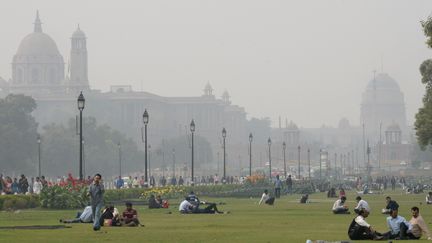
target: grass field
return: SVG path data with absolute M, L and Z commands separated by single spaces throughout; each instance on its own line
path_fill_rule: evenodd
M 225 198 L 200 198 L 214 202 L 223 202 L 227 205 L 221 205 L 220 210 L 232 212 L 230 214 L 210 215 L 182 215 L 177 212 L 178 202 L 171 201 L 172 206 L 168 209 L 151 210 L 142 206 L 138 206 L 139 217 L 145 227 L 130 228 L 120 227 L 103 227 L 99 232 L 94 232 L 90 224 L 70 224 L 71 228 L 46 230 L 10 229 L 0 229 L 0 242 L 283 242 L 304 243 L 306 239 L 317 240 L 335 241 L 348 240 L 347 229 L 354 215 L 333 215 L 330 210 L 335 200 L 326 198 L 324 193 L 319 193 L 309 196 L 312 202 L 308 204 L 298 204 L 299 195 L 285 196 L 275 202 L 275 206 L 257 205 L 258 198 L 245 199 Z M 410 217 L 410 207 L 415 206 L 420 207 L 420 212 L 431 230 L 432 214 L 432 205 L 424 205 L 424 194 L 416 195 L 406 195 L 399 191 L 387 191 L 384 195 L 367 195 L 363 197 L 372 208 L 372 213 L 366 220 L 380 232 L 387 232 L 385 217 L 379 211 L 385 206 L 385 196 L 389 195 L 400 204 L 399 213 L 409 221 Z M 59 225 L 59 218 L 70 218 L 76 215 L 76 210 L 61 211 L 57 210 L 34 209 L 15 212 L 0 212 L 0 226 L 43 225 Z M 351 209 L 356 205 L 354 199 L 356 195 L 352 192 L 347 192 L 347 202 Z M 124 205 L 117 205 L 118 209 L 123 211 Z M 173 214 L 168 214 L 169 210 Z M 426 240 L 414 241 L 421 242 Z

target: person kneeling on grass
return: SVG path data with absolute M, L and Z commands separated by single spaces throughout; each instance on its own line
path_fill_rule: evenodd
M 137 226 L 143 226 L 138 219 L 138 215 L 136 210 L 132 208 L 132 203 L 130 202 L 126 202 L 125 205 L 126 205 L 126 209 L 123 211 L 121 220 L 123 224 L 123 225 L 132 227 Z
M 260 205 L 264 202 L 265 204 L 272 205 L 274 204 L 275 198 L 270 196 L 267 189 L 265 189 L 263 194 L 262 195 L 260 202 L 259 200 L 259 205 Z
M 91 206 L 87 206 L 83 211 L 84 212 L 78 212 L 77 215 L 75 219 L 61 219 L 58 221 L 65 223 L 92 223 L 93 221 L 92 210 Z
M 333 213 L 336 214 L 350 214 L 349 210 L 347 205 L 344 204 L 346 200 L 346 197 L 344 196 L 337 200 L 336 200 L 332 208 Z
M 362 208 L 358 210 L 358 216 L 355 217 L 352 221 L 349 227 L 348 231 L 348 235 L 351 240 L 380 240 L 384 238 L 382 234 L 374 230 L 371 225 L 366 222 L 364 218 L 367 218 L 369 214 L 369 210 L 364 208 Z

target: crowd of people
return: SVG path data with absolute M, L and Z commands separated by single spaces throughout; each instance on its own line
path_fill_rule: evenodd
M 19 178 L 13 178 L 9 176 L 4 176 L 0 173 L 0 195 L 17 194 L 39 194 L 44 187 L 48 186 L 48 182 L 44 176 L 34 178 L 33 176 L 29 181 L 23 173 Z
M 355 199 L 357 203 L 353 210 L 356 215 L 352 220 L 348 228 L 348 235 L 351 240 L 373 240 L 396 239 L 419 239 L 424 235 L 432 241 L 432 235 L 420 213 L 420 209 L 414 205 L 411 209 L 411 217 L 409 221 L 399 214 L 399 204 L 389 196 L 385 198 L 386 204 L 380 213 L 389 215 L 385 219 L 389 231 L 382 233 L 378 232 L 366 220 L 372 211 L 368 203 L 360 194 L 368 194 L 361 191 Z M 105 188 L 100 173 L 88 178 L 84 181 L 88 186 L 88 195 L 90 199 L 90 205 L 86 207 L 72 219 L 61 219 L 60 222 L 69 223 L 92 223 L 95 231 L 100 230 L 101 226 L 143 226 L 139 220 L 137 211 L 130 202 L 125 202 L 125 208 L 121 214 L 112 204 L 104 208 L 104 200 Z M 55 183 L 46 180 L 44 176 L 32 178 L 29 182 L 25 175 L 21 175 L 19 179 L 0 175 L 0 194 L 39 194 L 43 188 L 55 184 L 61 185 L 70 184 L 75 184 L 76 180 L 69 173 L 68 177 L 58 179 Z M 179 204 L 178 212 L 182 214 L 223 214 L 224 212 L 219 210 L 217 204 L 200 200 L 192 190 Z M 276 198 L 280 198 L 281 192 L 285 187 L 285 194 L 293 194 L 293 181 L 290 174 L 283 182 L 278 175 L 273 179 L 274 195 L 265 189 L 258 204 L 274 205 Z M 327 197 L 336 199 L 331 210 L 335 214 L 351 214 L 347 203 L 347 197 L 344 187 L 340 185 L 338 196 L 335 187 L 328 188 Z M 169 207 L 168 201 L 162 199 L 160 195 L 150 195 L 147 206 L 151 209 L 165 208 Z M 378 177 L 376 181 L 386 189 L 388 181 L 393 191 L 397 181 L 401 182 L 402 189 L 405 185 L 403 178 L 389 177 Z M 137 177 L 125 183 L 120 176 L 116 182 L 116 188 L 130 187 L 142 187 L 143 176 L 139 181 Z M 301 203 L 310 203 L 309 193 L 304 193 L 299 201 Z M 432 204 L 432 192 L 428 192 L 425 199 L 426 204 Z M 213 176 L 208 181 L 203 177 L 202 183 L 216 183 Z M 160 185 L 164 186 L 166 182 L 163 176 L 160 181 Z M 181 175 L 177 183 L 184 183 Z M 357 181 L 358 187 L 361 182 L 361 177 Z

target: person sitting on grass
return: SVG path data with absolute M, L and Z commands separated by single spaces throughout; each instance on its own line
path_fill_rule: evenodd
M 263 193 L 260 202 L 259 200 L 259 205 L 260 205 L 264 202 L 266 204 L 270 205 L 274 205 L 275 198 L 270 196 L 267 189 L 265 189 Z
M 390 231 L 388 232 L 387 233 L 389 239 L 397 239 L 402 240 L 410 238 L 409 233 L 412 231 L 413 227 L 404 217 L 398 215 L 398 209 L 391 209 L 389 218 L 388 216 L 387 219 L 387 224 Z
M 149 209 L 155 209 L 162 208 L 162 204 L 158 202 L 153 194 L 151 194 L 149 200 L 149 206 L 148 204 Z
M 333 213 L 336 214 L 350 214 L 349 210 L 347 205 L 344 204 L 346 200 L 346 197 L 344 196 L 337 200 L 336 200 L 332 208 Z
M 336 193 L 336 189 L 333 187 L 331 188 L 330 188 L 327 194 L 327 197 L 330 198 L 335 198 L 337 197 Z
M 432 235 L 429 230 L 427 225 L 422 217 L 419 213 L 419 208 L 417 207 L 412 207 L 411 209 L 412 217 L 409 222 L 413 227 L 411 231 L 408 235 L 410 239 L 420 239 L 423 233 L 427 234 L 426 235 L 428 240 L 432 240 Z
M 309 203 L 308 196 L 309 196 L 307 193 L 303 195 L 302 196 L 300 200 L 300 203 L 305 204 L 305 203 Z
M 432 204 L 432 192 L 429 192 L 427 196 L 426 197 L 426 203 L 428 204 Z
M 122 225 L 120 223 L 118 210 L 111 205 L 105 208 L 100 218 L 100 225 L 103 226 L 118 226 Z
M 361 209 L 366 209 L 369 213 L 370 211 L 370 209 L 368 203 L 359 196 L 357 196 L 356 199 L 357 203 L 358 203 L 356 207 L 354 208 L 354 212 L 358 214 Z
M 122 225 L 133 227 L 136 226 L 143 226 L 138 219 L 138 215 L 136 210 L 132 208 L 132 203 L 130 202 L 126 202 L 125 205 L 126 205 L 126 209 L 123 211 L 121 220 L 123 224 Z
M 390 196 L 387 196 L 386 199 L 386 203 L 387 203 L 385 208 L 383 210 L 382 208 L 382 213 L 385 214 L 390 214 L 391 210 L 398 210 L 399 206 L 397 202 L 393 200 L 392 200 Z
M 61 219 L 58 221 L 65 223 L 92 223 L 93 221 L 92 210 L 91 206 L 88 206 L 84 208 L 83 212 L 78 212 L 75 219 Z
M 191 203 L 190 200 L 189 196 L 188 196 L 180 203 L 179 208 L 179 212 L 183 214 L 190 214 L 188 213 L 195 214 L 214 214 L 216 213 L 221 214 L 225 212 L 223 212 L 218 210 L 218 209 L 215 203 L 208 203 L 204 201 L 201 203 L 208 206 L 204 207 L 206 208 L 200 209 L 199 206 L 198 206 Z
M 163 200 L 160 195 L 157 195 L 156 198 L 156 202 L 161 205 L 162 208 L 169 208 L 169 204 L 168 200 Z
M 351 240 L 380 240 L 384 238 L 385 238 L 382 234 L 374 230 L 371 225 L 366 222 L 364 218 L 367 218 L 369 214 L 369 210 L 365 208 L 360 208 L 357 212 L 358 216 L 355 217 L 352 221 L 349 227 L 348 231 L 348 235 Z

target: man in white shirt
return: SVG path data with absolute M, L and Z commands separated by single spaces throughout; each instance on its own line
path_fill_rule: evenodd
M 179 212 L 184 214 L 188 213 L 192 213 L 194 208 L 194 205 L 189 202 L 189 201 L 185 199 L 185 200 L 182 201 L 179 206 Z
M 36 180 L 33 185 L 33 193 L 38 195 L 39 194 L 41 193 L 42 187 L 43 187 L 42 182 L 41 182 L 39 177 L 36 177 Z
M 367 202 L 364 200 L 359 196 L 358 197 L 357 195 L 356 200 L 358 203 L 356 207 L 354 208 L 354 212 L 358 214 L 361 209 L 365 209 L 369 212 L 370 212 L 370 208 Z
M 259 205 L 260 205 L 264 202 L 265 204 L 272 205 L 274 204 L 275 199 L 274 197 L 270 197 L 270 196 L 267 189 L 265 189 L 263 194 L 262 195 L 260 202 L 259 200 Z
M 368 210 L 364 208 L 360 208 L 358 211 L 358 216 L 354 218 L 349 227 L 348 232 L 349 238 L 352 240 L 379 240 L 384 238 L 381 233 L 375 231 L 370 224 L 368 224 L 365 220 L 365 218 L 367 218 L 369 214 L 369 210 Z
M 350 214 L 348 207 L 344 204 L 346 200 L 346 197 L 344 196 L 343 195 L 340 199 L 336 200 L 332 208 L 333 213 L 336 214 Z

